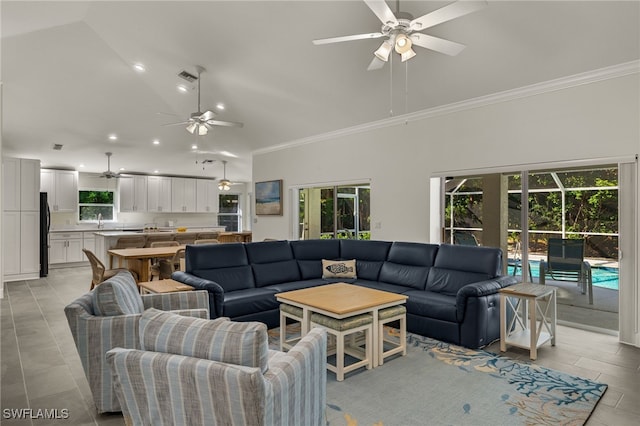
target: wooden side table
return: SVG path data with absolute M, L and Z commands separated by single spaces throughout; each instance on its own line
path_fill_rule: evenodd
M 185 284 L 171 279 L 166 279 L 162 280 L 158 280 L 154 281 L 142 282 L 138 283 L 142 294 L 157 293 L 169 293 L 183 291 L 189 291 L 194 290 L 194 287 Z
M 557 313 L 556 306 L 556 287 L 530 283 L 521 283 L 503 288 L 499 291 L 500 295 L 500 348 L 502 352 L 506 351 L 507 344 L 530 350 L 530 358 L 534 361 L 537 357 L 537 349 L 549 340 L 552 346 L 555 346 Z M 507 323 L 507 306 L 512 310 L 514 317 Z

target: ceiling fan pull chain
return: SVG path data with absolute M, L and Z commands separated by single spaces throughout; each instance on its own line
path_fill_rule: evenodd
M 405 60 L 405 114 L 408 114 L 408 68 L 409 62 Z M 405 120 L 405 124 L 407 124 L 408 120 Z
M 390 79 L 390 84 L 389 89 L 390 87 L 389 96 L 389 116 L 393 117 L 393 57 L 392 55 L 389 59 Z

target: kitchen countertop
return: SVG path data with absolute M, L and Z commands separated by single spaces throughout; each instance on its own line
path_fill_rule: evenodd
M 224 232 L 224 229 L 220 230 L 220 228 L 207 228 L 205 227 L 201 228 L 193 227 L 184 232 L 179 232 L 175 230 L 170 229 L 154 231 L 128 231 L 106 230 L 94 230 L 96 235 L 107 237 L 117 236 L 138 235 L 164 235 L 183 234 L 203 232 Z

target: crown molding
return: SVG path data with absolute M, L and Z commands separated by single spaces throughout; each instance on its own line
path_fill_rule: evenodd
M 640 73 L 640 61 L 636 60 L 560 78 L 530 85 L 515 89 L 500 92 L 402 115 L 392 117 L 342 129 L 295 140 L 252 151 L 253 155 L 258 155 L 332 139 L 339 137 L 378 129 L 443 115 L 450 114 L 466 110 L 533 96 L 605 80 L 617 78 L 632 74 Z

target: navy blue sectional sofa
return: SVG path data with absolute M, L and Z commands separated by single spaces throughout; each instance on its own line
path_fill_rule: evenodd
M 407 295 L 407 329 L 411 332 L 472 348 L 482 347 L 499 338 L 499 289 L 516 283 L 515 277 L 502 276 L 502 251 L 497 248 L 380 241 L 346 240 L 303 240 L 299 241 L 271 241 L 251 243 L 188 245 L 186 249 L 186 271 L 173 273 L 172 279 L 209 291 L 211 317 L 227 316 L 236 321 L 262 321 L 270 328 L 279 326 L 279 305 L 275 297 L 276 293 L 338 282 L 347 282 L 376 289 Z M 356 279 L 323 279 L 322 259 L 335 260 L 356 260 Z

